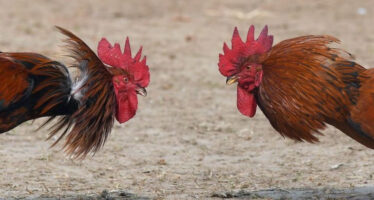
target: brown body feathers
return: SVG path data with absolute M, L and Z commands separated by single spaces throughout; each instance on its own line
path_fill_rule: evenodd
M 111 130 L 114 120 L 116 101 L 110 73 L 105 66 L 90 48 L 81 40 L 70 32 L 61 28 L 57 28 L 69 38 L 66 41 L 72 57 L 75 61 L 73 67 L 80 69 L 80 75 L 74 80 L 72 80 L 66 67 L 58 62 L 49 59 L 41 55 L 33 53 L 0 53 L 0 77 L 2 84 L 0 84 L 0 132 L 8 131 L 23 122 L 28 120 L 46 116 L 50 117 L 44 125 L 50 122 L 57 117 L 57 124 L 55 124 L 49 138 L 56 135 L 63 128 L 62 132 L 54 144 L 58 142 L 65 136 L 66 138 L 64 146 L 67 153 L 82 158 L 90 152 L 96 152 L 104 143 Z
M 336 127 L 354 139 L 368 147 L 374 148 L 374 74 L 372 70 L 368 70 L 354 62 L 351 55 L 339 49 L 329 47 L 328 43 L 339 42 L 336 38 L 329 36 L 304 36 L 283 41 L 273 47 L 267 54 L 262 63 L 263 71 L 263 79 L 256 95 L 259 106 L 274 128 L 283 135 L 299 141 L 314 142 L 318 140 L 314 134 L 325 127 L 325 124 L 330 124 Z

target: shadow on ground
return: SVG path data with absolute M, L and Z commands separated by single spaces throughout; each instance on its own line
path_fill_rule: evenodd
M 263 199 L 286 200 L 298 200 L 300 199 L 307 200 L 369 200 L 374 199 L 374 186 L 368 186 L 364 187 L 360 187 L 340 189 L 334 188 L 303 188 L 281 189 L 277 188 L 275 189 L 271 189 L 252 191 L 243 191 L 245 190 L 218 193 L 213 193 L 210 198 L 229 199 Z M 150 200 L 151 198 L 142 196 L 138 196 L 134 194 L 123 191 L 115 191 L 109 192 L 105 190 L 100 194 L 71 195 L 61 196 L 46 196 L 48 195 L 26 197 L 22 198 L 8 198 L 12 200 L 56 200 L 54 199 L 65 200 L 115 200 L 119 199 L 124 200 Z
M 22 198 L 10 198 L 10 200 L 57 200 L 55 199 L 62 200 L 118 200 L 116 199 L 125 200 L 150 200 L 150 198 L 146 197 L 138 196 L 134 194 L 123 191 L 115 191 L 109 192 L 105 190 L 100 194 L 96 194 L 76 195 L 48 196 L 47 195 L 39 196 L 34 196 Z
M 282 189 L 272 189 L 253 191 L 238 191 L 232 192 L 216 193 L 212 194 L 212 197 L 221 198 L 250 199 L 285 199 L 296 200 L 303 199 L 334 200 L 332 199 L 341 200 L 359 200 L 374 199 L 374 186 L 369 186 L 365 187 L 359 187 L 342 189 L 330 188 L 304 188 Z

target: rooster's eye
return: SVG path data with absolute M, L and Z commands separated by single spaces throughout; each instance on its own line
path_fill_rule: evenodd
M 126 77 L 124 77 L 123 80 L 124 82 L 128 82 L 128 78 Z

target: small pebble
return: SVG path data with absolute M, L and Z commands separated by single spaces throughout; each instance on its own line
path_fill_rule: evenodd
M 342 166 L 344 165 L 341 163 L 339 164 L 333 165 L 329 168 L 332 170 L 335 170 L 341 167 Z
M 361 8 L 363 7 L 357 9 L 357 14 L 362 15 L 366 15 L 367 13 L 367 12 L 366 8 Z

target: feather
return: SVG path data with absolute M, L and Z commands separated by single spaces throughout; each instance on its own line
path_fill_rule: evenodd
M 345 52 L 338 49 L 331 48 L 327 45 L 333 42 L 339 42 L 336 38 L 329 36 L 304 36 L 283 41 L 273 47 L 262 64 L 264 73 L 263 80 L 258 93 L 258 102 L 260 107 L 271 123 L 274 128 L 283 135 L 301 141 L 316 142 L 318 140 L 313 133 L 320 133 L 320 130 L 325 128 L 325 124 L 329 123 L 341 129 L 339 124 L 346 123 L 346 116 L 349 116 L 350 109 L 359 96 L 359 87 L 360 81 L 355 74 L 363 73 L 366 69 L 345 57 Z
M 72 67 L 80 68 L 81 75 L 73 85 L 73 98 L 80 102 L 76 111 L 69 115 L 62 116 L 54 128 L 49 137 L 50 138 L 57 134 L 61 128 L 65 128 L 53 145 L 57 144 L 62 138 L 66 136 L 66 140 L 64 146 L 66 152 L 79 158 L 83 158 L 90 152 L 94 153 L 102 147 L 106 140 L 113 126 L 116 101 L 110 74 L 105 66 L 91 49 L 79 38 L 67 30 L 57 27 L 61 32 L 69 38 L 66 41 L 71 52 L 71 56 L 75 61 Z
M 65 103 L 70 93 L 71 81 L 68 73 L 66 67 L 39 54 L 31 53 L 2 53 L 0 56 L 0 76 L 2 83 L 0 87 L 0 97 L 3 109 L 0 110 L 0 132 L 5 132 L 25 121 L 39 117 L 65 114 L 72 109 L 61 109 L 61 105 Z M 8 101 L 9 97 L 12 101 Z M 6 95 L 5 98 L 1 95 Z

